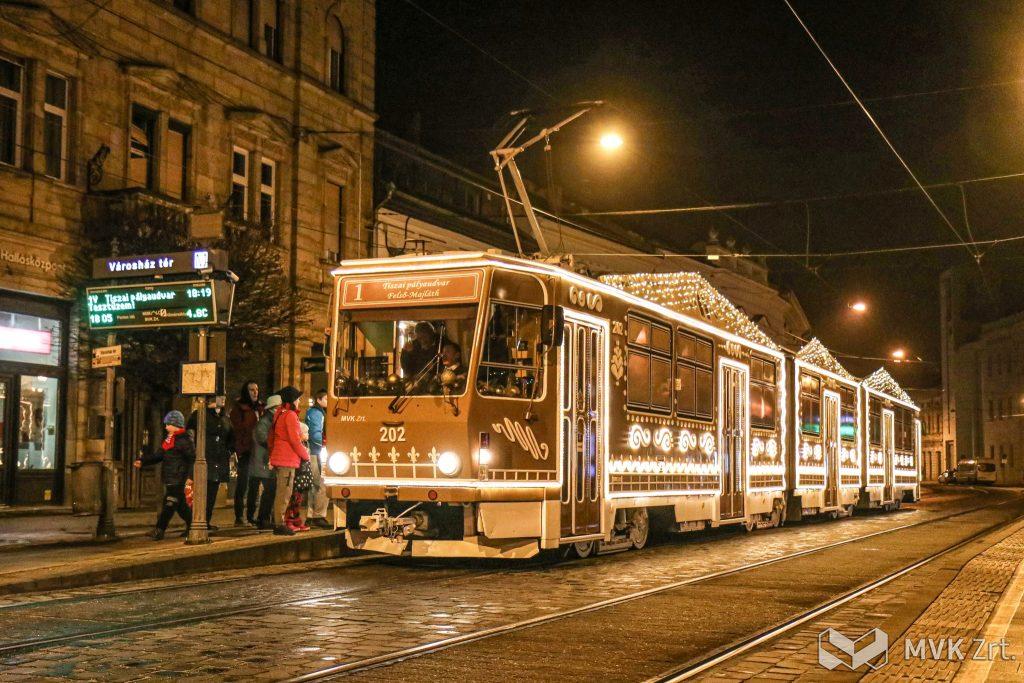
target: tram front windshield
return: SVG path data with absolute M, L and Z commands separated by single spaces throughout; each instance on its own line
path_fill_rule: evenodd
M 458 395 L 464 393 L 478 305 L 470 304 L 461 306 L 382 309 L 359 311 L 341 311 L 336 352 L 335 395 L 352 397 L 372 395 Z

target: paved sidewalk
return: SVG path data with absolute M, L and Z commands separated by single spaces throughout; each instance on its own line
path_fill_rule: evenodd
M 98 516 L 61 514 L 0 517 L 0 595 L 77 587 L 115 582 L 140 580 L 192 573 L 334 558 L 349 554 L 342 534 L 330 531 L 313 531 L 285 537 L 247 527 L 233 527 L 233 510 L 219 506 L 212 517 L 221 529 L 211 533 L 211 543 L 203 546 L 186 546 L 181 536 L 185 526 L 176 518 L 162 541 L 154 541 L 145 535 L 153 526 L 156 510 L 119 511 L 115 517 L 118 540 L 97 542 L 93 538 Z

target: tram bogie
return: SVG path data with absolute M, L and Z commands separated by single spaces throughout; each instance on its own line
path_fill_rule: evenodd
M 336 271 L 329 367 L 333 381 L 327 428 L 326 482 L 337 512 L 336 521 L 351 547 L 394 554 L 521 558 L 562 547 L 581 555 L 643 547 L 653 530 L 692 531 L 729 524 L 754 529 L 781 525 L 794 511 L 844 515 L 862 500 L 862 404 L 869 394 L 855 379 L 807 355 L 801 360 L 788 355 L 697 274 L 607 276 L 597 281 L 555 266 L 486 252 L 347 262 Z M 802 382 L 817 378 L 817 431 L 803 428 Z M 906 482 L 894 478 L 885 495 L 900 496 Z M 809 443 L 811 460 L 798 457 Z

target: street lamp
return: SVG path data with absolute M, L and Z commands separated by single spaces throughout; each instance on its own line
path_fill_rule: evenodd
M 622 137 L 618 132 L 610 131 L 603 134 L 600 138 L 599 143 L 602 148 L 607 151 L 616 151 L 625 143 Z
M 895 362 L 899 363 L 906 359 L 906 351 L 901 348 L 897 348 L 891 352 L 891 356 Z
M 849 308 L 856 313 L 861 314 L 866 312 L 868 308 L 867 304 L 863 301 L 859 300 L 848 304 Z

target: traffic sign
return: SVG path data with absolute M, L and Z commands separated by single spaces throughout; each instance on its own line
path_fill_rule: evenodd
M 119 367 L 122 362 L 122 345 L 115 345 L 106 347 L 100 347 L 92 349 L 92 359 L 91 364 L 92 368 Z
M 213 325 L 218 322 L 218 285 L 224 283 L 200 280 L 196 281 L 174 281 L 132 285 L 121 285 L 87 288 L 87 308 L 89 328 L 93 330 L 110 330 L 136 328 L 151 328 Z

